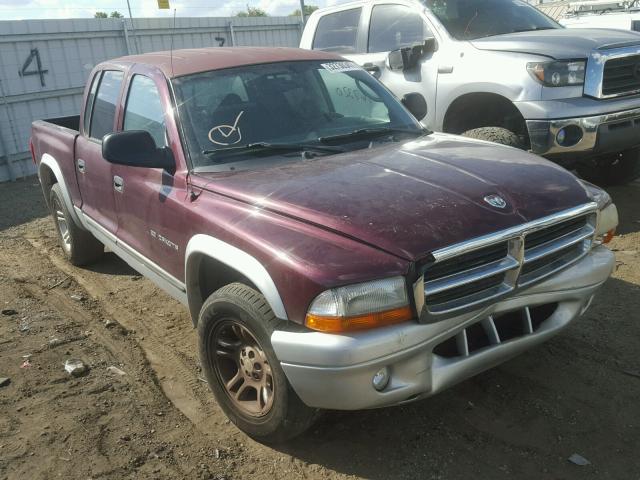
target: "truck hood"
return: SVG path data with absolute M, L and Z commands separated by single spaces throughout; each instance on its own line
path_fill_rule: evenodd
M 391 143 L 376 147 L 272 168 L 230 173 L 199 173 L 193 177 L 194 185 L 354 239 L 408 260 L 416 260 L 439 248 L 517 225 L 589 202 L 586 191 L 576 177 L 559 166 L 526 152 L 486 142 L 444 134 L 432 134 L 416 140 L 404 143 Z M 484 198 L 490 195 L 500 195 L 508 204 L 502 209 L 491 206 Z
M 523 32 L 493 36 L 471 41 L 472 45 L 481 50 L 526 53 L 550 57 L 554 59 L 572 59 L 587 58 L 592 50 L 640 44 L 640 33 L 631 31 L 608 29 L 584 29 L 563 29 Z

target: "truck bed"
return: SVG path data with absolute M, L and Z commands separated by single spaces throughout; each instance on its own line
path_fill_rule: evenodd
M 81 201 L 75 174 L 75 141 L 79 134 L 80 116 L 76 115 L 36 121 L 32 123 L 32 133 L 31 140 L 33 147 L 34 159 L 40 175 L 40 165 L 44 154 L 53 158 L 63 173 L 66 180 L 68 190 L 75 205 L 79 205 Z

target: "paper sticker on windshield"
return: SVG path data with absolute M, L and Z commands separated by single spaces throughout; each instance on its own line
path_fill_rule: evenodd
M 340 61 L 338 62 L 334 62 L 321 64 L 322 67 L 332 73 L 337 73 L 351 71 L 355 71 L 362 70 L 362 68 L 353 62 L 349 61 Z

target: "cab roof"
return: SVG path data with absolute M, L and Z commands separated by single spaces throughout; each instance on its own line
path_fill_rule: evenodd
M 184 49 L 149 53 L 120 57 L 104 63 L 127 65 L 142 64 L 156 67 L 162 71 L 167 78 L 172 78 L 207 71 L 243 66 L 277 62 L 311 60 L 345 60 L 339 55 L 327 52 L 306 50 L 295 48 L 275 47 L 208 47 L 210 48 Z

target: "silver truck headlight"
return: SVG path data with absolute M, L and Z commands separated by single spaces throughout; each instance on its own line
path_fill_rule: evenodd
M 590 198 L 598 205 L 598 223 L 596 229 L 596 244 L 608 243 L 613 237 L 617 226 L 619 222 L 617 209 L 610 196 L 606 191 L 589 182 L 584 180 L 580 180 Z
M 535 80 L 544 85 L 550 87 L 558 87 L 578 85 L 584 85 L 586 61 L 581 60 L 579 61 L 561 61 L 539 62 L 532 62 L 527 64 L 527 70 Z
M 311 304 L 305 319 L 306 326 L 315 330 L 332 333 L 336 333 L 374 328 L 402 322 L 409 320 L 414 316 L 409 301 L 404 278 L 399 276 L 386 279 L 378 280 L 331 289 L 324 292 L 317 296 Z

